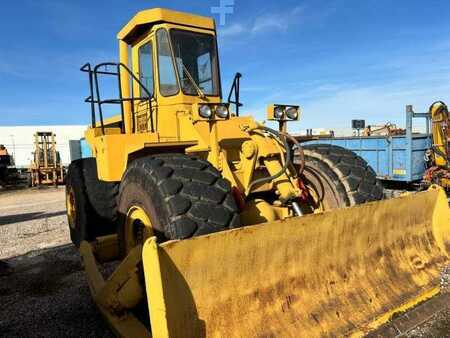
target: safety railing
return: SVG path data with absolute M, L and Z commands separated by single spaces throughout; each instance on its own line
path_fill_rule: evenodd
M 83 72 L 88 73 L 90 94 L 85 100 L 86 103 L 90 103 L 91 109 L 91 114 L 92 126 L 94 129 L 97 125 L 97 121 L 96 117 L 98 112 L 102 133 L 104 136 L 105 132 L 103 113 L 103 109 L 102 106 L 106 104 L 119 104 L 121 109 L 121 133 L 125 133 L 125 102 L 130 102 L 133 119 L 135 115 L 135 101 L 149 101 L 150 119 L 150 124 L 151 132 L 154 132 L 154 124 L 151 104 L 152 96 L 148 90 L 126 65 L 122 63 L 106 62 L 96 65 L 93 69 L 90 63 L 85 64 L 79 69 Z M 108 76 L 113 76 L 117 77 L 119 96 L 119 98 L 114 98 L 102 99 L 99 82 L 99 75 Z M 121 69 L 128 73 L 131 79 L 131 97 L 123 97 L 122 86 L 122 82 Z M 138 84 L 141 93 L 144 92 L 147 96 L 134 97 L 134 81 Z M 132 128 L 134 133 L 135 124 L 134 121 Z
M 230 90 L 229 95 L 227 100 L 229 104 L 234 104 L 236 108 L 236 116 L 239 116 L 239 108 L 244 105 L 240 102 L 240 79 L 242 76 L 242 74 L 237 72 L 234 78 L 232 86 Z M 234 102 L 231 98 L 234 91 Z

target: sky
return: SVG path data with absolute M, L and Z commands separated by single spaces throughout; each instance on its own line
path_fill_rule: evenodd
M 79 71 L 79 67 L 86 62 L 118 61 L 118 52 L 116 34 L 138 10 L 156 7 L 163 7 L 213 17 L 217 20 L 223 91 L 226 97 L 235 73 L 242 72 L 241 95 L 244 114 L 252 114 L 259 120 L 265 119 L 265 106 L 271 103 L 298 104 L 302 109 L 301 121 L 290 126 L 289 131 L 310 128 L 348 129 L 351 119 L 365 119 L 366 123 L 383 124 L 389 121 L 404 127 L 405 104 L 412 104 L 417 112 L 425 112 L 434 100 L 450 101 L 450 1 L 361 0 L 248 1 L 238 0 L 185 1 L 101 0 L 96 1 L 74 0 L 16 0 L 3 2 L 0 14 L 1 45 L 0 50 L 0 125 L 52 125 L 89 123 L 89 106 L 82 101 L 88 93 L 86 76 Z M 212 8 L 220 5 L 229 2 L 233 13 L 227 14 L 223 23 Z

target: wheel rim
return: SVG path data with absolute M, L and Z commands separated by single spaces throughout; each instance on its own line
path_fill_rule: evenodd
M 128 209 L 124 226 L 125 230 L 125 239 L 126 251 L 128 252 L 137 245 L 143 244 L 147 238 L 153 236 L 153 231 L 152 224 L 150 218 L 142 207 L 133 205 Z
M 69 225 L 72 229 L 75 229 L 76 219 L 76 212 L 75 195 L 72 187 L 70 187 L 66 189 L 66 207 Z
M 311 207 L 313 211 L 311 212 L 315 213 L 319 213 L 325 211 L 325 207 L 323 201 L 319 196 L 319 194 L 313 185 L 305 185 L 308 190 L 309 198 L 312 203 Z
M 326 175 L 313 168 L 305 168 L 302 178 L 304 184 L 308 191 L 309 196 L 306 202 L 305 210 L 302 210 L 307 214 L 314 213 L 318 213 L 332 209 L 341 207 L 337 194 L 332 184 L 329 180 Z

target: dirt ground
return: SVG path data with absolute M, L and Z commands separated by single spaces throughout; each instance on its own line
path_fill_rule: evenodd
M 69 234 L 65 213 L 64 188 L 38 190 L 27 190 L 12 192 L 0 192 L 0 259 L 5 260 L 12 265 L 15 271 L 12 275 L 0 278 L 0 336 L 9 337 L 114 337 L 98 313 L 90 297 L 89 291 L 81 265 L 78 253 L 70 243 Z
M 15 270 L 12 275 L 0 277 L 0 337 L 114 337 L 98 313 L 91 299 L 78 254 L 70 243 L 69 234 L 65 213 L 64 188 L 51 188 L 0 192 L 0 259 L 8 262 Z M 450 337 L 450 303 L 449 307 L 430 317 L 420 326 L 400 336 L 409 338 L 436 337 Z

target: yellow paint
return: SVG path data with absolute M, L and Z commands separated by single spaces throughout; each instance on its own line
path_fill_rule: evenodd
M 171 337 L 326 336 L 362 335 L 384 323 L 396 312 L 403 311 L 437 292 L 440 269 L 449 263 L 450 231 L 450 211 L 443 191 L 434 187 L 429 191 L 386 201 L 296 218 L 288 218 L 289 210 L 279 204 L 299 195 L 293 169 L 289 168 L 287 172 L 271 182 L 253 188 L 260 193 L 271 189 L 279 195 L 279 203 L 256 203 L 248 216 L 251 222 L 258 222 L 258 215 L 268 223 L 159 245 L 153 237 L 146 240 L 143 247 L 138 243 L 131 243 L 126 257 L 106 282 L 95 265 L 94 250 L 105 250 L 98 257 L 112 257 L 117 251 L 111 250 L 111 238 L 97 246 L 82 241 L 80 249 L 87 272 L 90 289 L 100 310 L 119 336 L 140 337 L 151 335 L 130 310 L 147 295 L 153 337 Z M 276 174 L 283 165 L 285 151 L 280 143 L 257 129 L 258 123 L 250 117 L 235 117 L 206 120 L 197 113 L 201 104 L 215 105 L 223 101 L 220 96 L 201 97 L 185 95 L 181 90 L 173 96 L 164 97 L 160 92 L 158 63 L 154 62 L 155 88 L 151 111 L 147 103 L 125 104 L 124 134 L 119 127 L 122 119 L 115 117 L 104 121 L 104 131 L 98 124 L 87 131 L 86 136 L 96 158 L 99 178 L 104 181 L 120 181 L 130 161 L 150 154 L 174 151 L 195 155 L 210 161 L 234 187 L 249 194 L 252 179 Z M 138 76 L 138 48 L 145 42 L 153 43 L 153 57 L 156 62 L 156 31 L 161 30 L 182 29 L 216 36 L 213 19 L 161 9 L 139 12 L 118 34 L 120 61 L 132 68 L 134 75 Z M 150 219 L 140 207 L 136 206 L 127 211 L 129 229 L 135 220 L 141 220 L 149 231 L 143 238 L 152 236 Z M 125 99 L 131 96 L 130 78 L 122 71 L 122 91 Z M 142 261 L 145 275 L 145 294 L 139 281 Z M 154 117 L 155 131 L 150 131 L 149 118 Z M 138 116 L 132 116 L 132 108 L 138 108 Z
M 440 183 L 441 186 L 447 190 L 450 190 L 450 177 L 449 175 L 449 178 L 442 178 L 439 183 Z M 448 174 L 450 175 L 450 173 Z
M 404 169 L 394 169 L 393 172 L 394 175 L 405 176 L 406 174 L 406 170 Z
M 69 226 L 72 227 L 76 224 L 76 212 L 75 197 L 74 192 L 72 187 L 67 187 L 66 190 L 66 207 L 68 219 Z
M 206 104 L 214 109 L 223 101 L 220 96 L 187 95 L 180 89 L 176 95 L 164 96 L 160 91 L 157 32 L 161 30 L 169 32 L 176 29 L 206 34 L 216 39 L 214 19 L 163 9 L 153 9 L 140 12 L 118 33 L 120 62 L 131 68 L 135 76 L 139 79 L 139 48 L 148 43 L 152 45 L 154 96 L 151 102 L 151 110 L 148 101 L 135 101 L 133 106 L 129 101 L 124 108 L 124 134 L 120 130 L 121 117 L 114 117 L 104 121 L 104 130 L 98 124 L 86 132 L 86 139 L 92 149 L 97 161 L 98 175 L 100 180 L 112 182 L 120 182 L 130 161 L 143 156 L 170 151 L 192 154 L 207 160 L 235 187 L 249 194 L 255 170 L 259 169 L 258 178 L 278 174 L 286 153 L 278 142 L 254 129 L 259 126 L 252 117 L 238 117 L 220 118 L 215 115 L 211 120 L 199 116 L 199 108 Z M 287 172 L 274 181 L 254 187 L 257 191 L 275 190 L 281 201 L 285 202 L 298 196 L 300 192 L 292 179 L 296 174 L 294 168 L 289 168 Z M 134 80 L 132 89 L 130 85 L 130 77 L 122 68 L 121 77 L 121 87 L 124 98 L 130 98 L 133 92 L 137 98 L 141 95 L 139 86 Z M 255 147 L 253 156 L 241 155 L 242 145 L 251 139 Z M 174 67 L 179 88 L 180 78 L 177 67 Z M 153 117 L 154 129 L 152 133 L 150 121 Z
M 117 35 L 118 40 L 125 40 L 130 39 L 130 35 L 136 30 L 146 25 L 150 25 L 157 22 L 164 22 L 187 26 L 200 28 L 208 30 L 215 30 L 215 24 L 213 19 L 196 15 L 189 14 L 161 8 L 153 8 L 155 9 L 146 10 L 138 12 Z
M 146 250 L 143 250 L 143 257 L 146 291 L 152 329 L 152 338 L 166 338 L 170 337 L 168 323 L 165 294 L 165 290 L 167 281 L 163 279 L 160 260 L 156 238 L 152 237 L 144 245 Z M 169 319 L 174 320 L 174 317 Z
M 130 256 L 136 260 L 133 262 L 122 262 L 112 276 L 106 282 L 98 269 L 92 246 L 88 242 L 83 241 L 80 246 L 80 252 L 82 259 L 91 293 L 96 304 L 103 317 L 108 321 L 115 334 L 119 337 L 150 337 L 152 336 L 146 328 L 132 313 L 127 311 L 115 312 L 113 307 L 110 306 L 111 297 L 117 299 L 118 293 L 120 286 L 126 284 L 126 281 L 134 274 L 130 274 L 130 267 L 134 265 L 135 269 L 140 259 L 136 259 L 135 255 Z M 142 247 L 140 246 L 136 248 L 135 253 L 141 253 Z
M 447 166 L 450 156 L 448 146 L 450 139 L 450 128 L 448 125 L 450 122 L 450 117 L 447 106 L 443 102 L 437 101 L 430 107 L 430 111 L 432 123 L 432 130 L 433 146 L 439 150 L 440 154 L 434 151 L 435 162 L 437 166 L 445 168 Z
M 442 189 L 432 190 L 381 202 L 267 223 L 180 241 L 167 242 L 158 246 L 154 241 L 147 241 L 143 248 L 144 265 L 150 309 L 155 305 L 150 321 L 155 331 L 162 322 L 163 329 L 161 337 L 246 337 L 263 336 L 306 337 L 363 335 L 386 322 L 395 312 L 401 312 L 434 295 L 438 291 L 440 270 L 450 262 L 450 211 Z
M 127 253 L 137 245 L 142 245 L 145 240 L 153 235 L 153 230 L 152 223 L 149 217 L 142 207 L 133 204 L 127 212 L 124 223 L 125 234 L 124 243 Z M 136 227 L 140 227 L 139 229 Z

